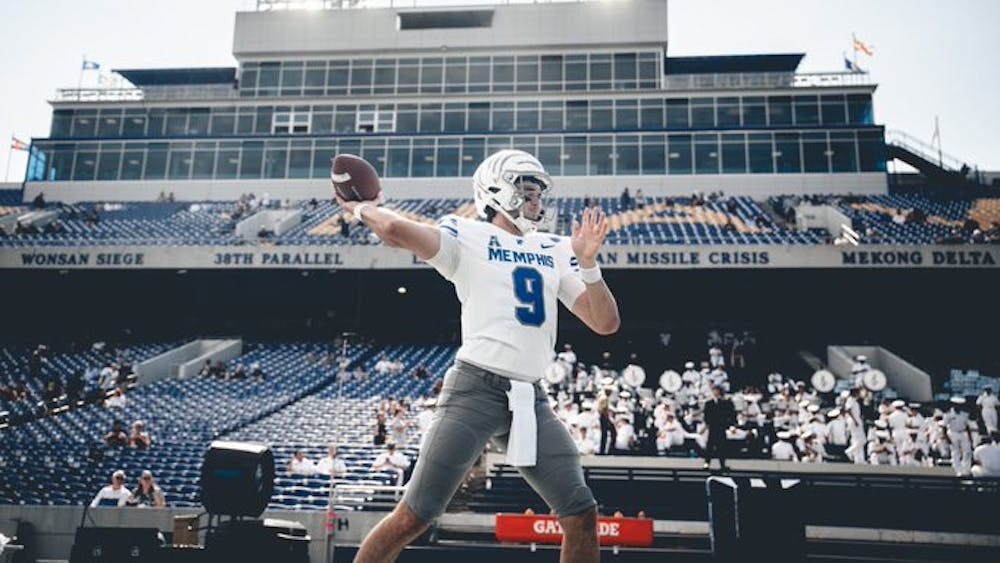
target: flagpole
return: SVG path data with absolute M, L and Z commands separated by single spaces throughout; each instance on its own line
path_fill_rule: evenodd
M 77 96 L 76 100 L 80 102 L 80 98 L 81 94 L 80 91 L 82 88 L 82 80 L 84 71 L 84 67 L 86 62 L 86 54 L 84 54 L 80 67 L 78 78 L 78 86 L 76 94 Z
M 858 49 L 857 48 L 857 41 L 856 36 L 852 31 L 852 47 L 853 59 L 855 70 L 859 69 L 858 65 L 857 56 Z
M 9 144 L 7 160 L 6 164 L 5 179 L 5 183 L 9 182 L 10 161 L 12 156 L 13 146 L 13 140 Z
M 939 118 L 936 114 L 935 119 L 935 137 L 937 138 L 939 158 L 939 167 L 943 168 L 943 157 L 941 141 L 940 133 L 939 128 Z

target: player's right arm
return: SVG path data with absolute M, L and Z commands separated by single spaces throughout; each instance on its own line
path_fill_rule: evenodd
M 363 206 L 360 215 L 365 224 L 389 247 L 403 248 L 413 253 L 418 259 L 426 261 L 438 254 L 441 244 L 440 232 L 437 228 L 408 219 L 390 210 L 378 207 L 381 202 L 381 194 L 377 200 L 368 202 L 346 201 L 336 196 L 337 203 L 347 212 L 353 214 L 356 207 Z

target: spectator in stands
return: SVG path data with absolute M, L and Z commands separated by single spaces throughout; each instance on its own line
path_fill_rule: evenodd
M 615 426 L 616 432 L 615 434 L 614 455 L 630 455 L 636 443 L 636 435 L 635 430 L 627 415 L 623 413 L 619 416 Z
M 575 440 L 578 452 L 582 455 L 592 455 L 596 453 L 596 448 L 593 440 L 588 434 L 588 428 L 582 425 L 578 430 L 579 434 L 577 435 Z
M 122 427 L 123 423 L 119 420 L 115 420 L 113 423 L 113 428 L 105 435 L 104 440 L 105 444 L 109 447 L 123 447 L 129 444 L 129 437 L 123 429 Z
M 374 437 L 373 441 L 374 445 L 379 446 L 385 444 L 387 439 L 386 416 L 384 412 L 378 412 L 376 421 Z
M 206 359 L 204 365 L 199 369 L 198 375 L 203 377 L 207 377 L 212 375 L 212 371 L 211 362 L 209 359 Z
M 288 463 L 287 468 L 290 475 L 312 475 L 316 474 L 316 466 L 312 461 L 307 458 L 302 450 L 296 450 Z
M 957 475 L 961 476 L 968 475 L 971 469 L 972 455 L 972 445 L 973 441 L 970 429 L 970 423 L 968 415 L 963 409 L 966 401 L 964 397 L 951 397 L 951 407 L 943 418 L 947 431 L 947 437 L 950 445 L 952 465 Z
M 390 373 L 392 369 L 392 363 L 383 353 L 379 359 L 376 363 L 374 369 L 378 375 L 386 375 Z
M 144 508 L 161 508 L 165 507 L 165 498 L 160 488 L 156 483 L 150 470 L 144 470 L 141 475 L 140 479 L 136 488 L 125 503 L 129 506 Z
M 971 470 L 972 477 L 1000 477 L 1000 433 L 995 431 L 990 434 L 990 442 L 985 442 L 977 447 L 973 454 L 973 459 L 975 463 Z
M 860 388 L 855 387 L 850 390 L 843 407 L 842 413 L 846 418 L 845 422 L 850 433 L 850 445 L 845 452 L 852 461 L 857 464 L 864 464 L 866 459 L 865 450 L 866 444 L 864 423 L 861 412 L 860 393 Z
M 640 210 L 644 209 L 646 203 L 646 199 L 641 188 L 637 189 L 634 197 L 635 203 L 635 207 Z
M 874 437 L 869 443 L 869 460 L 872 465 L 897 465 L 897 458 L 894 444 L 892 442 L 888 431 L 879 429 L 874 432 Z
M 90 505 L 91 508 L 101 506 L 116 506 L 121 507 L 126 506 L 127 501 L 131 497 L 131 493 L 124 485 L 126 478 L 124 471 L 120 470 L 116 470 L 113 474 L 111 480 L 111 484 L 103 487 L 95 496 Z
M 40 210 L 46 208 L 46 202 L 44 196 L 44 194 L 40 192 L 33 200 L 32 205 L 33 209 Z
M 791 433 L 787 431 L 781 431 L 776 434 L 778 440 L 771 448 L 771 458 L 777 461 L 786 461 L 799 462 L 798 456 L 791 442 Z
M 419 434 L 420 446 L 422 446 L 425 438 L 433 420 L 435 408 L 437 404 L 437 400 L 432 398 L 426 398 L 421 405 L 423 407 L 417 416 L 417 426 Z
M 403 484 L 406 470 L 410 467 L 410 460 L 402 453 L 396 450 L 396 444 L 390 441 L 386 445 L 386 450 L 378 455 L 372 465 L 372 471 L 390 471 L 398 474 L 396 485 L 401 487 Z
M 152 440 L 149 434 L 145 430 L 144 421 L 138 420 L 133 423 L 132 431 L 129 437 L 128 442 L 129 447 L 136 449 L 143 450 L 149 449 L 152 444 Z
M 345 462 L 338 457 L 338 451 L 336 445 L 331 444 L 328 448 L 328 455 L 320 460 L 316 465 L 315 472 L 321 475 L 328 475 L 335 478 L 345 477 L 347 471 L 347 467 Z
M 392 442 L 399 445 L 404 445 L 406 441 L 406 434 L 411 425 L 406 418 L 406 411 L 402 406 L 398 406 L 394 411 L 390 426 L 392 431 Z
M 712 387 L 712 399 L 707 402 L 704 407 L 704 418 L 708 431 L 708 439 L 704 453 L 704 469 L 708 469 L 712 458 L 717 457 L 720 462 L 720 470 L 727 470 L 725 463 L 727 442 L 726 441 L 726 433 L 729 428 L 735 425 L 736 421 L 735 409 L 732 401 L 723 397 L 723 388 L 717 385 Z
M 998 432 L 998 409 L 1000 402 L 994 394 L 991 386 L 986 386 L 976 401 L 976 405 L 980 408 L 980 416 L 988 436 Z
M 624 211 L 631 209 L 632 205 L 632 199 L 629 192 L 629 188 L 626 186 L 622 192 L 620 196 L 620 203 L 619 210 Z
M 430 377 L 429 371 L 422 363 L 413 371 L 414 378 L 418 380 L 424 380 Z
M 607 397 L 602 397 L 598 402 L 598 410 L 600 429 L 601 434 L 598 453 L 602 455 L 608 455 L 612 453 L 611 451 L 617 440 L 617 431 L 614 423 L 611 417 L 611 413 L 609 403 Z
M 251 376 L 256 383 L 263 383 L 265 380 L 265 373 L 260 363 L 255 361 L 251 364 L 250 368 L 250 372 Z
M 107 408 L 125 408 L 126 404 L 126 398 L 121 388 L 116 388 L 112 395 L 104 401 L 104 406 Z

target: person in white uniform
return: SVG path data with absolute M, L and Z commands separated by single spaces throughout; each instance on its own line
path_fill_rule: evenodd
M 1000 401 L 994 393 L 992 387 L 986 386 L 975 402 L 980 409 L 981 418 L 985 427 L 987 435 L 998 432 L 998 407 L 1000 407 Z
M 861 416 L 861 407 L 859 398 L 860 394 L 860 390 L 856 387 L 851 389 L 849 394 L 844 404 L 842 415 L 845 419 L 851 437 L 849 446 L 845 452 L 849 459 L 856 464 L 862 464 L 866 463 L 866 455 L 865 451 L 866 441 L 864 422 Z
M 958 409 L 966 402 L 964 397 L 951 397 L 951 407 L 944 416 L 944 420 L 947 430 L 947 437 L 951 444 L 951 457 L 953 468 L 958 476 L 968 475 L 971 470 L 972 454 L 972 441 L 969 429 L 968 413 Z
M 382 201 L 350 202 L 337 199 L 341 207 L 366 224 L 387 246 L 408 249 L 453 283 L 460 303 L 462 343 L 453 366 L 446 375 L 434 422 L 423 446 L 404 497 L 395 510 L 368 533 L 354 561 L 392 561 L 439 516 L 490 439 L 507 440 L 508 461 L 517 468 L 557 514 L 563 531 L 562 560 L 589 562 L 599 560 L 596 502 L 583 477 L 578 450 L 567 430 L 554 415 L 538 382 L 554 354 L 559 301 L 595 333 L 607 335 L 617 332 L 620 322 L 616 301 L 602 278 L 596 259 L 611 225 L 601 209 L 586 209 L 569 238 L 535 232 L 544 218 L 543 200 L 553 183 L 539 160 L 522 150 L 501 150 L 484 160 L 473 175 L 475 209 L 484 222 L 446 215 L 436 227 L 414 221 L 378 206 Z

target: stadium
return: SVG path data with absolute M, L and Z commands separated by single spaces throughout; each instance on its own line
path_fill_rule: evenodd
M 116 83 L 55 91 L 49 133 L 11 147 L 28 155 L 23 182 L 0 185 L 0 283 L 5 321 L 0 337 L 0 561 L 365 561 L 361 542 L 422 492 L 411 486 L 449 407 L 476 394 L 459 389 L 469 334 L 465 303 L 471 291 L 431 252 L 423 259 L 381 225 L 388 216 L 444 242 L 487 227 L 473 176 L 497 151 L 525 151 L 543 168 L 525 178 L 552 188 L 531 230 L 490 245 L 483 267 L 514 268 L 494 300 L 531 335 L 512 361 L 532 365 L 526 350 L 545 347 L 544 369 L 519 379 L 482 371 L 507 383 L 510 438 L 477 444 L 445 509 L 400 552 L 399 561 L 558 561 L 572 521 L 537 484 L 565 476 L 526 472 L 518 460 L 516 393 L 525 386 L 573 445 L 596 507 L 596 539 L 603 561 L 996 561 L 1000 556 L 997 320 L 1000 316 L 1000 173 L 991 173 L 876 119 L 874 76 L 857 68 L 806 73 L 801 52 L 671 56 L 667 0 L 420 2 L 260 0 L 235 16 L 231 67 L 115 68 Z M 566 270 L 592 305 L 587 316 L 558 294 L 565 307 L 546 318 L 540 270 L 576 242 L 594 208 L 604 211 L 607 228 L 592 268 L 570 252 Z M 334 198 L 338 155 L 356 155 L 377 173 L 382 206 Z M 613 294 L 614 324 L 594 322 L 600 279 Z M 732 407 L 729 419 L 716 418 L 720 402 Z

